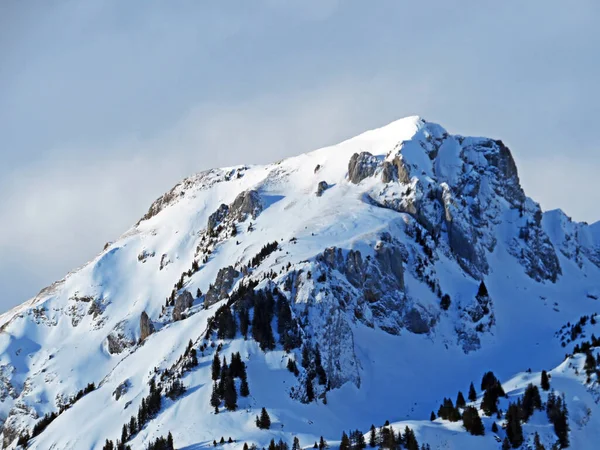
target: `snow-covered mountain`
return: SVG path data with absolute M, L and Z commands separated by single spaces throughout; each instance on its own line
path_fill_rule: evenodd
M 36 449 L 102 449 L 108 439 L 140 450 L 171 431 L 175 448 L 191 450 L 213 446 L 213 441 L 231 437 L 234 442 L 216 443 L 227 450 L 254 444 L 264 448 L 273 439 L 310 447 L 323 436 L 331 446 L 337 446 L 343 431 L 360 430 L 368 435 L 371 424 L 379 427 L 389 420 L 395 430 L 413 429 L 419 442 L 440 449 L 497 449 L 506 435 L 507 414 L 484 416 L 480 381 L 483 374 L 493 370 L 508 397 L 498 400 L 503 412 L 522 395 L 529 382 L 539 386 L 543 369 L 549 371 L 551 388 L 567 402 L 571 448 L 594 449 L 600 441 L 600 392 L 595 368 L 590 368 L 589 355 L 596 356 L 594 333 L 600 295 L 600 224 L 575 223 L 561 211 L 545 212 L 522 191 L 512 154 L 500 140 L 452 135 L 438 125 L 411 116 L 335 145 L 265 166 L 240 166 L 206 171 L 186 179 L 154 202 L 143 219 L 86 265 L 41 291 L 35 298 L 0 316 L 0 417 L 3 423 L 3 447 L 16 448 L 18 441 Z M 471 403 L 483 419 L 485 435 L 475 436 L 466 431 L 461 420 L 429 419 L 447 397 L 466 392 L 473 381 L 478 395 Z M 548 450 L 558 438 L 545 412 L 537 412 L 522 427 L 526 444 L 532 443 L 536 432 Z M 254 421 L 264 406 L 271 419 L 270 429 L 260 429 Z M 215 355 L 230 364 L 227 371 L 213 373 Z M 542 402 L 553 393 L 542 390 Z

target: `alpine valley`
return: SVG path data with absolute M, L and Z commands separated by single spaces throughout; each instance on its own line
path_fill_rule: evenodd
M 452 135 L 440 126 L 411 116 L 335 145 L 264 166 L 241 166 L 209 170 L 187 178 L 156 200 L 139 222 L 82 267 L 41 291 L 36 297 L 0 316 L 0 416 L 3 448 L 60 449 L 288 449 L 312 448 L 461 449 L 554 448 L 599 449 L 600 443 L 600 317 L 600 224 L 575 223 L 560 210 L 545 212 L 523 192 L 510 150 L 500 140 Z

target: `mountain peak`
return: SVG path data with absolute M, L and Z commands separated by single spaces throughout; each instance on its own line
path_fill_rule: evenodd
M 33 434 L 29 448 L 101 448 L 106 439 L 124 439 L 136 449 L 171 431 L 177 448 L 195 448 L 232 435 L 232 448 L 245 442 L 267 447 L 273 433 L 254 425 L 264 406 L 278 435 L 287 440 L 299 435 L 302 447 L 324 438 L 334 440 L 348 428 L 365 430 L 372 423 L 410 418 L 422 441 L 447 445 L 461 429 L 442 420 L 430 422 L 430 412 L 447 396 L 464 389 L 483 372 L 495 368 L 505 376 L 532 368 L 554 367 L 565 352 L 553 333 L 588 312 L 600 275 L 600 241 L 590 227 L 568 221 L 559 213 L 546 213 L 522 191 L 512 154 L 501 141 L 455 135 L 414 115 L 366 132 L 338 144 L 262 166 L 240 166 L 209 170 L 187 178 L 155 201 L 140 222 L 85 266 L 43 291 L 36 298 L 3 316 L 0 337 L 0 405 L 4 447 L 15 446 L 20 435 Z M 473 448 L 497 448 L 494 439 L 460 436 Z M 517 396 L 534 375 L 528 374 L 506 386 L 507 393 Z M 566 365 L 552 374 L 561 381 L 582 384 Z M 214 360 L 230 362 L 228 371 L 210 370 Z M 584 407 L 597 408 L 591 399 Z

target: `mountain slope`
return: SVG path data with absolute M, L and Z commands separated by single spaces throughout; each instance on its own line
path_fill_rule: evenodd
M 411 116 L 336 145 L 268 165 L 214 169 L 188 178 L 157 200 L 140 222 L 83 267 L 0 318 L 0 399 L 4 446 L 16 445 L 17 437 L 40 421 L 44 414 L 65 410 L 28 444 L 33 448 L 102 448 L 106 439 L 120 438 L 123 425 L 138 411 L 152 378 L 166 391 L 180 373 L 186 393 L 174 400 L 163 397 L 161 410 L 128 443 L 138 449 L 171 430 L 176 448 L 199 449 L 224 435 L 239 441 L 265 446 L 273 438 L 298 436 L 303 447 L 323 436 L 332 441 L 349 428 L 367 429 L 370 424 L 412 419 L 419 437 L 434 447 L 446 440 L 458 448 L 498 448 L 491 434 L 483 438 L 457 432 L 457 424 L 428 423 L 429 414 L 445 396 L 452 395 L 491 369 L 504 381 L 528 368 L 539 371 L 556 367 L 556 379 L 562 379 L 565 349 L 554 335 L 564 324 L 597 311 L 600 268 L 600 236 L 597 225 L 575 224 L 560 211 L 545 213 L 522 191 L 511 152 L 498 140 L 450 135 L 441 127 Z M 219 358 L 239 351 L 247 367 L 250 397 L 238 397 L 238 411 L 215 414 L 210 402 L 212 390 L 211 363 L 220 343 Z M 583 381 L 569 372 L 560 386 L 592 410 L 590 425 L 572 426 L 573 442 L 593 442 L 597 408 Z M 274 341 L 260 333 L 266 325 L 254 320 L 267 299 L 247 292 L 248 288 L 274 296 L 278 313 L 267 317 Z M 266 406 L 273 423 L 271 430 L 258 430 L 253 419 Z M 227 319 L 224 304 L 236 320 L 236 334 L 218 338 Z M 186 369 L 182 360 L 191 340 L 199 365 Z M 327 381 L 313 380 L 317 345 Z M 97 387 L 66 408 L 71 398 L 91 382 Z M 243 310 L 252 322 L 247 340 L 240 330 Z M 514 392 L 524 389 L 527 376 L 508 382 Z M 302 368 L 302 346 L 310 347 L 311 364 Z M 282 329 L 281 304 L 290 306 L 290 319 Z M 297 377 L 286 369 L 289 358 L 297 361 Z M 307 382 L 317 398 L 307 403 Z M 482 279 L 489 294 L 479 292 Z

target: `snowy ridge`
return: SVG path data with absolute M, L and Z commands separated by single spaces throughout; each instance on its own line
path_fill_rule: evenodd
M 555 333 L 566 323 L 597 312 L 600 290 L 600 224 L 577 224 L 560 211 L 545 212 L 522 191 L 513 157 L 501 141 L 452 135 L 438 125 L 411 116 L 335 145 L 267 165 L 213 169 L 187 178 L 157 200 L 138 223 L 91 261 L 0 318 L 0 417 L 3 422 L 3 447 L 16 448 L 18 437 L 32 430 L 45 414 L 62 412 L 28 443 L 31 449 L 102 449 L 106 439 L 116 440 L 149 392 L 148 382 L 155 378 L 163 395 L 160 411 L 127 441 L 131 448 L 143 448 L 171 430 L 176 448 L 192 450 L 212 446 L 213 440 L 231 436 L 237 442 L 222 447 L 241 448 L 244 442 L 266 447 L 273 437 L 290 443 L 295 435 L 305 447 L 324 436 L 332 445 L 346 429 L 367 430 L 390 419 L 395 430 L 408 424 L 433 448 L 498 448 L 489 417 L 484 419 L 486 436 L 470 436 L 458 422 L 428 419 L 441 401 L 493 369 L 513 400 L 545 370 L 551 371 L 553 387 L 565 396 L 570 412 L 572 448 L 594 449 L 600 413 L 593 390 L 597 379 L 580 376 L 586 357 L 579 353 L 564 362 L 565 351 Z M 237 396 L 237 410 L 213 413 L 211 364 L 216 352 L 229 361 L 238 351 L 246 366 L 250 396 Z M 289 320 L 283 328 L 280 308 L 268 325 L 273 334 L 273 345 L 254 339 L 254 322 L 246 339 L 240 329 L 244 310 L 252 322 L 262 301 L 242 292 L 249 286 L 275 297 L 277 308 L 289 304 Z M 537 430 L 548 449 L 555 440 L 541 411 L 523 428 L 529 443 Z M 304 345 L 318 350 L 327 382 L 312 377 L 315 366 L 302 367 Z M 256 428 L 255 418 L 265 406 L 273 422 L 269 431 Z M 219 323 L 227 323 L 230 313 L 236 326 L 234 335 L 219 338 Z M 172 400 L 164 395 L 177 378 L 186 392 Z M 191 340 L 198 364 L 186 368 Z M 96 388 L 75 401 L 70 400 L 92 382 Z M 297 363 L 297 376 L 286 368 L 290 359 Z M 307 382 L 314 391 L 314 400 L 307 399 Z M 508 399 L 500 399 L 500 408 L 506 411 Z M 482 280 L 488 293 L 480 293 Z

